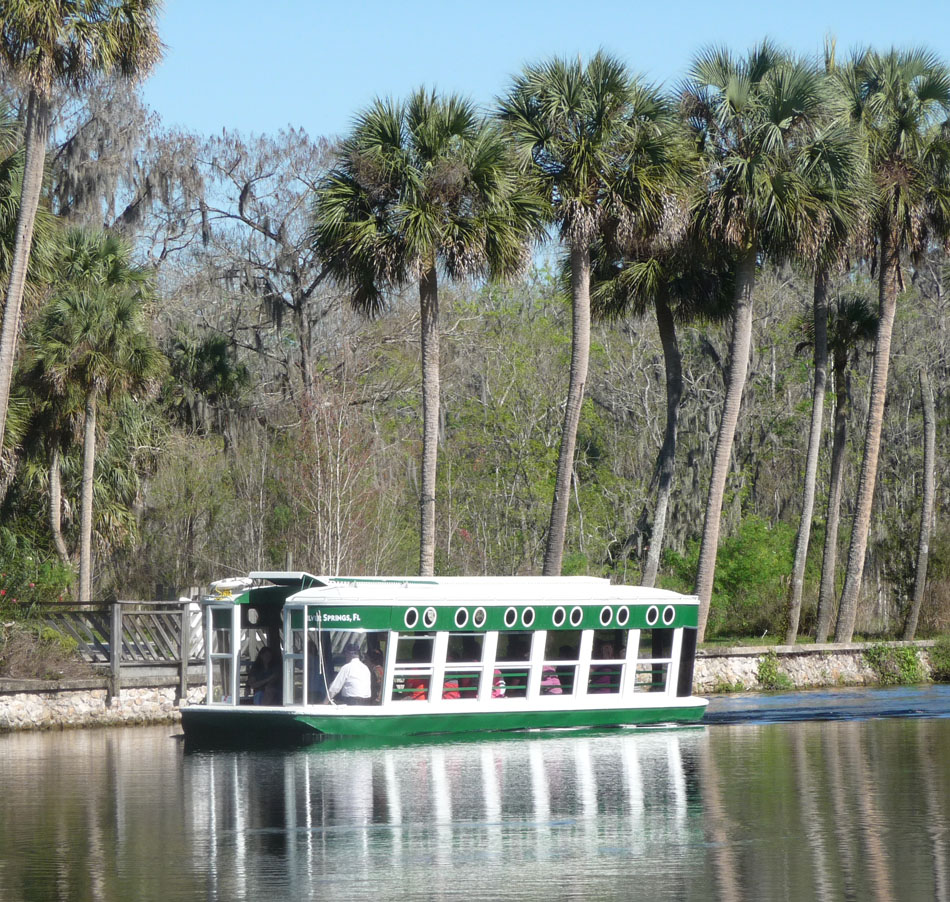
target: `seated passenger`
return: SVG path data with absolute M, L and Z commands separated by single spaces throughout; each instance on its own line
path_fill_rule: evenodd
M 268 646 L 264 646 L 249 669 L 247 684 L 247 695 L 253 695 L 253 704 L 258 705 L 282 705 L 282 670 L 279 656 Z
M 590 680 L 588 693 L 619 693 L 621 669 L 615 665 L 606 665 L 602 664 L 590 667 Z M 604 660 L 615 658 L 614 646 L 608 642 L 603 642 L 595 657 Z
M 558 695 L 562 694 L 562 689 L 560 679 L 554 667 L 550 665 L 545 665 L 542 669 L 542 675 L 540 687 L 541 694 L 547 694 Z
M 368 653 L 368 663 L 371 675 L 372 699 L 372 704 L 380 704 L 382 691 L 384 672 L 384 656 L 379 644 L 378 638 L 370 638 Z
M 343 650 L 348 660 L 341 668 L 329 689 L 329 700 L 348 705 L 367 705 L 371 703 L 371 676 L 369 668 L 360 660 L 360 646 L 355 643 L 348 643 Z
M 461 698 L 461 694 L 459 686 L 459 681 L 457 677 L 448 675 L 444 681 L 442 699 L 457 699 Z
M 402 697 L 407 699 L 424 700 L 427 698 L 428 684 L 428 677 L 413 676 L 409 677 L 405 680 L 405 686 L 406 692 Z
M 503 676 L 499 670 L 495 670 L 493 675 L 492 692 L 492 698 L 505 697 L 507 686 Z
M 405 678 L 405 691 L 401 698 L 413 700 L 425 700 L 428 696 L 429 676 L 415 675 Z M 431 663 L 431 644 L 417 639 L 413 644 L 412 651 L 412 663 L 421 667 Z

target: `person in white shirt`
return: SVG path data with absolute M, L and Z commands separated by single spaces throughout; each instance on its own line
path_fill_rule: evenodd
M 353 705 L 366 705 L 371 703 L 371 676 L 369 668 L 360 659 L 360 649 L 357 643 L 348 643 L 344 649 L 347 660 L 328 689 L 329 700 L 339 703 Z

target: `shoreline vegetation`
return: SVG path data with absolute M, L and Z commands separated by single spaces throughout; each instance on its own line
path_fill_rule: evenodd
M 334 142 L 293 128 L 275 135 L 198 135 L 163 125 L 142 103 L 138 85 L 161 56 L 152 0 L 100 0 L 83 8 L 90 22 L 31 16 L 46 0 L 25 0 L 0 14 L 0 279 L 6 287 L 0 343 L 0 679 L 35 656 L 37 673 L 62 671 L 69 651 L 33 617 L 37 604 L 191 597 L 214 579 L 256 569 L 299 569 L 338 574 L 587 574 L 699 595 L 701 640 L 799 643 L 945 636 L 950 630 L 950 529 L 944 515 L 950 465 L 944 455 L 950 370 L 950 67 L 924 48 L 873 48 L 844 58 L 831 41 L 810 58 L 766 40 L 748 49 L 702 50 L 677 85 L 648 85 L 616 56 L 529 61 L 500 97 L 485 104 L 424 89 L 359 110 L 351 133 Z M 128 33 L 116 38 L 104 9 L 129 11 Z M 910 673 L 913 664 L 881 651 L 878 667 Z

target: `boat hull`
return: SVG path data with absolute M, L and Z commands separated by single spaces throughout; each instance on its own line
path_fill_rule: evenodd
M 195 706 L 182 709 L 182 725 L 187 743 L 195 746 L 269 744 L 304 742 L 326 736 L 344 736 L 385 739 L 411 736 L 525 730 L 616 727 L 648 725 L 694 723 L 702 719 L 706 706 L 706 699 L 691 698 L 680 704 L 619 708 L 603 708 L 528 710 L 524 709 L 456 712 L 388 713 L 379 709 L 366 708 L 338 713 L 340 709 L 292 709 Z

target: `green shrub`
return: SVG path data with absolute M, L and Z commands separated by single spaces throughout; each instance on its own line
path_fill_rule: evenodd
M 745 687 L 741 681 L 736 681 L 735 683 L 731 683 L 719 677 L 712 689 L 714 694 L 722 694 L 745 691 Z
M 0 615 L 5 620 L 21 620 L 30 618 L 35 604 L 61 601 L 68 591 L 72 576 L 71 572 L 56 558 L 34 544 L 30 537 L 0 525 Z
M 706 634 L 710 637 L 726 635 L 759 636 L 784 632 L 784 625 L 788 575 L 792 569 L 794 530 L 790 525 L 782 523 L 772 526 L 760 517 L 750 516 L 743 520 L 736 534 L 723 540 L 719 549 Z M 692 592 L 698 563 L 699 545 L 694 541 L 683 556 L 671 551 L 665 555 L 664 564 L 668 571 L 661 584 L 664 588 Z
M 561 575 L 588 575 L 590 563 L 586 555 L 580 552 L 569 552 L 563 555 Z
M 915 647 L 910 646 L 900 647 L 887 645 L 882 643 L 869 646 L 862 653 L 865 661 L 875 673 L 878 681 L 881 685 L 902 685 L 919 683 L 924 680 L 924 672 Z
M 950 682 L 950 636 L 943 636 L 936 643 L 929 651 L 929 658 L 931 666 L 931 676 L 934 681 L 939 682 Z
M 784 673 L 780 669 L 778 657 L 774 651 L 770 651 L 760 659 L 757 671 L 757 680 L 761 687 L 768 690 L 789 689 L 793 687 L 791 679 Z

